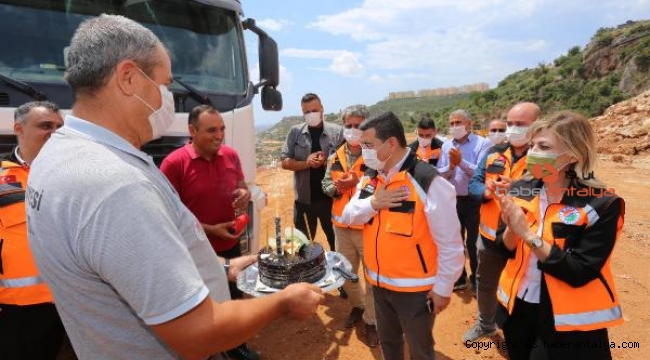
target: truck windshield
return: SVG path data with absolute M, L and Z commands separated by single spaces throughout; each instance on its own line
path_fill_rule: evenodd
M 72 35 L 82 20 L 105 13 L 123 15 L 137 21 L 153 31 L 167 47 L 171 56 L 173 75 L 197 89 L 207 93 L 240 95 L 246 92 L 248 80 L 242 36 L 238 15 L 233 11 L 192 1 L 174 0 L 153 1 L 139 0 L 48 0 L 0 0 L 0 49 L 0 74 L 27 82 L 56 83 L 64 82 L 65 56 Z

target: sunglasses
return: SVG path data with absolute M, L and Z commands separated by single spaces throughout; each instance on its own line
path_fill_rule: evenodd
M 359 125 L 355 125 L 347 124 L 343 126 L 347 129 L 349 129 L 353 128 L 357 129 L 361 126 Z
M 498 132 L 502 132 L 500 133 L 506 132 L 506 129 L 490 129 L 489 132 L 493 133 Z

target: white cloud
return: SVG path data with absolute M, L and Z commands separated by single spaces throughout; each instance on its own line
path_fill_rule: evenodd
M 347 51 L 345 51 L 333 59 L 331 64 L 329 68 L 332 72 L 337 73 L 344 76 L 357 77 L 362 76 L 364 71 L 364 67 L 359 61 L 356 55 Z
M 300 58 L 323 59 L 332 59 L 338 56 L 344 52 L 343 50 L 317 50 L 303 49 L 289 48 L 281 51 L 281 56 Z
M 293 24 L 289 21 L 284 19 L 263 19 L 259 20 L 256 20 L 257 25 L 261 28 L 265 30 L 268 30 L 278 32 L 282 30 L 286 27 L 291 25 Z
M 281 56 L 289 57 L 315 59 L 323 59 L 330 60 L 330 65 L 326 69 L 321 67 L 311 67 L 315 70 L 327 70 L 346 77 L 358 77 L 363 75 L 364 71 L 364 67 L 359 59 L 359 55 L 360 54 L 344 50 L 320 50 L 302 49 L 291 48 L 281 51 Z
M 278 86 L 278 90 L 283 91 L 290 91 L 292 86 L 293 80 L 293 76 L 291 72 L 284 66 L 280 65 L 279 67 L 280 73 L 280 83 Z M 252 82 L 255 83 L 259 82 L 259 63 L 256 63 L 254 67 L 249 68 L 249 75 Z

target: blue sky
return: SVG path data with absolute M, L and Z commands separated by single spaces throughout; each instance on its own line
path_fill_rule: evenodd
M 533 68 L 542 63 L 548 63 L 574 46 L 584 47 L 599 27 L 612 27 L 628 21 L 650 18 L 650 0 L 400 0 L 340 0 L 318 1 L 292 0 L 242 0 L 245 17 L 251 17 L 277 41 L 279 47 L 281 74 L 279 90 L 283 92 L 284 108 L 279 112 L 266 112 L 261 109 L 259 98 L 255 98 L 256 125 L 272 124 L 287 116 L 300 114 L 300 99 L 306 92 L 315 92 L 321 97 L 326 113 L 337 112 L 349 105 L 358 103 L 371 105 L 385 98 L 389 92 L 426 89 L 484 82 L 494 87 L 507 75 L 525 68 Z M 246 36 L 251 73 L 257 81 L 257 38 L 248 31 Z

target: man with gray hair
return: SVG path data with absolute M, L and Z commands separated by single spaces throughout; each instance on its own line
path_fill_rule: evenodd
M 322 181 L 322 188 L 324 193 L 333 198 L 332 217 L 336 241 L 336 249 L 351 262 L 353 273 L 357 273 L 363 258 L 363 225 L 348 225 L 342 221 L 343 210 L 356 191 L 356 186 L 366 170 L 361 153 L 361 138 L 362 132 L 359 128 L 360 124 L 368 117 L 368 109 L 362 105 L 352 105 L 343 110 L 342 116 L 344 127 L 344 142 L 329 159 L 325 175 Z M 364 323 L 365 343 L 371 347 L 376 347 L 378 343 L 372 286 L 366 281 L 365 294 L 360 282 L 346 282 L 344 287 L 348 294 L 352 305 L 352 309 L 344 325 L 348 329 L 353 328 L 363 317 Z
M 313 314 L 323 297 L 321 289 L 311 284 L 296 284 L 274 294 L 249 300 L 230 301 L 227 279 L 233 280 L 238 271 L 256 261 L 254 256 L 236 258 L 222 266 L 197 219 L 182 203 L 170 184 L 148 156 L 140 150 L 142 145 L 162 134 L 174 119 L 174 100 L 168 88 L 173 80 L 169 55 L 160 41 L 149 29 L 122 16 L 103 15 L 83 22 L 75 32 L 70 45 L 66 78 L 75 95 L 75 103 L 64 127 L 52 136 L 33 165 L 27 189 L 29 240 L 37 263 L 57 302 L 57 306 L 76 352 L 81 359 L 222 359 L 219 353 L 243 343 L 272 321 L 280 317 L 305 318 Z
M 441 155 L 437 165 L 439 172 L 454 185 L 456 192 L 456 208 L 461 227 L 461 235 L 465 243 L 466 250 L 470 265 L 470 273 L 469 278 L 472 291 L 475 295 L 476 288 L 477 249 L 476 245 L 478 234 L 480 208 L 481 202 L 469 196 L 468 187 L 469 181 L 472 177 L 479 161 L 492 145 L 489 140 L 472 133 L 472 118 L 466 110 L 458 109 L 449 114 L 449 129 L 452 139 L 445 141 L 442 146 Z M 455 291 L 467 288 L 467 273 L 464 267 L 463 272 L 453 287 Z
M 0 216 L 2 223 L 0 230 L 0 359 L 35 359 L 52 360 L 56 358 L 64 338 L 64 328 L 54 304 L 51 292 L 41 278 L 28 244 L 25 208 L 25 191 L 30 171 L 30 165 L 52 133 L 64 124 L 57 105 L 48 101 L 33 101 L 19 106 L 14 113 L 14 130 L 18 144 L 11 152 L 2 156 L 0 168 Z

